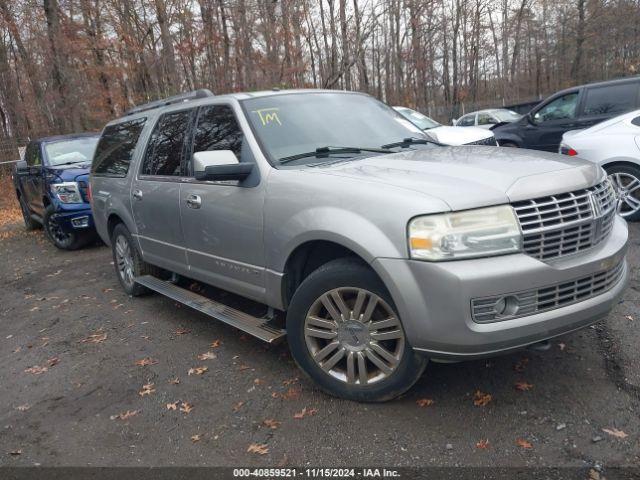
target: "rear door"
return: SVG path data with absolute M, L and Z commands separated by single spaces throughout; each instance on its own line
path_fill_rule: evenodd
M 146 147 L 138 172 L 131 185 L 131 204 L 141 250 L 145 261 L 176 272 L 183 272 L 187 265 L 184 240 L 180 218 L 180 185 L 185 169 L 187 139 L 195 109 L 187 109 L 163 114 L 158 118 Z
M 579 101 L 580 91 L 576 90 L 562 95 L 551 100 L 533 112 L 523 127 L 523 132 L 524 146 L 528 148 L 556 152 L 561 141 L 563 134 L 567 131 L 579 128 L 577 121 L 577 112 Z
M 181 185 L 180 198 L 181 221 L 186 247 L 190 276 L 220 288 L 227 289 L 262 302 L 265 294 L 263 228 L 264 182 L 260 182 L 259 171 L 256 164 L 251 175 L 245 181 L 198 181 L 193 177 Z M 220 150 L 232 150 L 240 161 L 256 163 L 232 106 L 228 104 L 218 104 L 200 107 L 193 137 L 192 152 Z
M 596 87 L 586 87 L 581 102 L 580 114 L 577 122 L 579 128 L 587 128 L 608 119 L 634 109 L 638 107 L 640 94 L 640 81 L 632 81 Z

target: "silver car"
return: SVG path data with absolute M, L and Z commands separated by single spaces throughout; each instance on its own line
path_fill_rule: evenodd
M 443 147 L 433 144 L 420 130 L 384 104 L 365 94 L 330 91 L 269 91 L 215 96 L 204 90 L 144 105 L 105 126 L 94 158 L 91 182 L 95 224 L 102 239 L 112 247 L 116 273 L 124 290 L 134 297 L 153 290 L 271 343 L 286 335 L 293 357 L 303 371 L 328 393 L 359 401 L 386 401 L 406 391 L 419 379 L 429 359 L 445 362 L 472 359 L 517 350 L 584 327 L 606 317 L 628 282 L 626 222 L 616 214 L 614 192 L 603 170 L 594 164 L 554 154 L 483 146 Z M 205 286 L 196 292 L 189 288 L 195 280 Z

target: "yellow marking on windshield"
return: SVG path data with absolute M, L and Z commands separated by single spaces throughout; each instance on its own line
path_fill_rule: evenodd
M 278 115 L 279 108 L 270 108 L 260 109 L 252 112 L 258 114 L 260 119 L 263 126 L 276 122 L 280 125 L 282 125 Z

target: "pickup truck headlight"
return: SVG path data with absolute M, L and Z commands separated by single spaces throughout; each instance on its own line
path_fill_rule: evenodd
M 83 201 L 79 189 L 77 182 L 64 182 L 60 183 L 51 185 L 52 190 L 58 199 L 63 203 L 83 203 Z
M 410 254 L 413 259 L 436 261 L 450 260 L 506 254 L 520 251 L 522 247 L 522 237 L 517 219 L 512 208 L 507 205 L 498 206 L 464 211 L 415 217 L 409 224 L 408 230 Z

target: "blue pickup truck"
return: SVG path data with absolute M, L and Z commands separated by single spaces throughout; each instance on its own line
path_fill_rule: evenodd
M 58 248 L 66 250 L 74 250 L 80 248 L 97 239 L 90 204 L 89 171 L 95 149 L 99 138 L 99 134 L 74 134 L 69 135 L 41 138 L 30 142 L 25 151 L 24 159 L 17 163 L 14 179 L 16 192 L 22 211 L 26 228 L 30 230 L 42 226 L 48 239 Z

